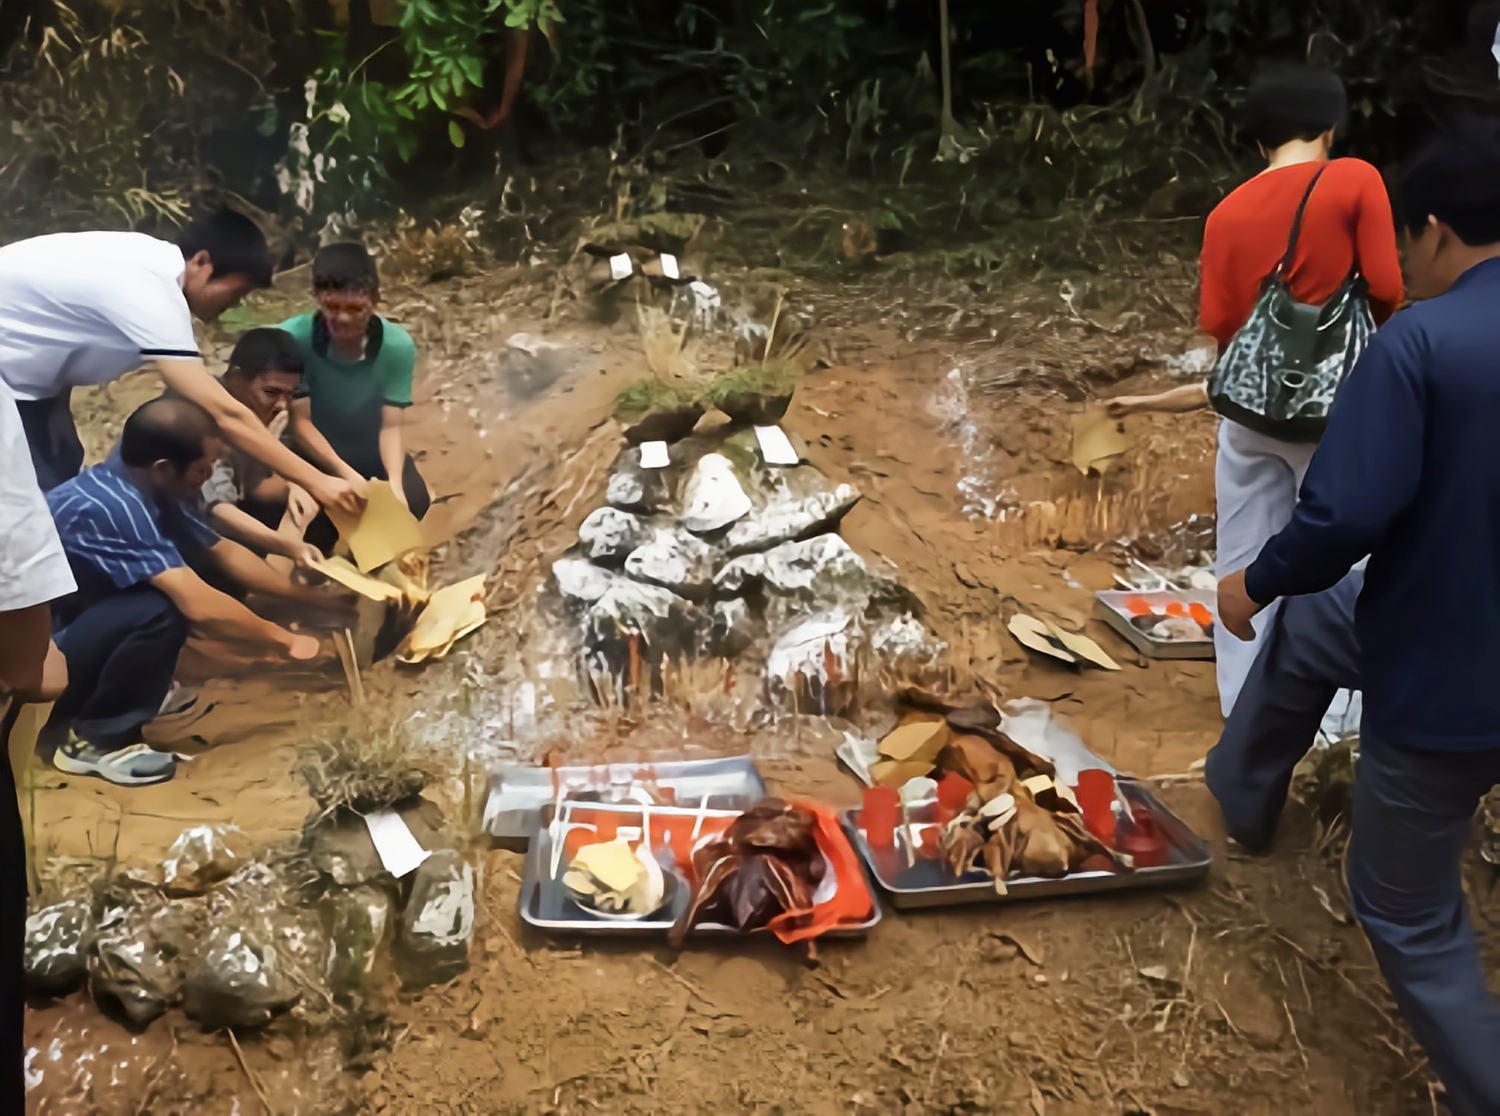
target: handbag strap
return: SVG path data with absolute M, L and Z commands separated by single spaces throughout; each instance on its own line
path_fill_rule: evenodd
M 1313 177 L 1304 194 L 1295 215 L 1288 241 L 1286 252 L 1273 273 L 1273 278 L 1284 279 L 1292 264 L 1299 241 L 1305 212 L 1313 191 L 1329 164 L 1325 163 Z

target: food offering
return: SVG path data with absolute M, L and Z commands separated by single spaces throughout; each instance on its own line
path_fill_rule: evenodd
M 1002 716 L 991 708 L 952 709 L 946 716 L 917 710 L 880 745 L 881 759 L 872 764 L 863 806 L 845 819 L 874 875 L 896 906 L 936 906 L 991 898 L 1108 890 L 1198 879 L 1207 871 L 1210 853 L 1199 839 L 1136 781 L 1117 776 L 1078 742 L 1055 760 L 1018 743 L 1000 728 Z M 917 735 L 923 740 L 915 759 L 895 760 L 887 751 L 904 753 Z M 927 759 L 935 739 L 943 743 Z
M 879 910 L 858 856 L 832 808 L 811 801 L 765 798 L 742 810 L 567 801 L 532 840 L 520 901 L 524 920 L 542 930 L 568 934 L 656 933 L 679 945 L 692 936 L 769 932 L 787 943 L 808 942 L 823 935 L 861 935 L 879 920 Z
M 1216 623 L 1214 593 L 1197 590 L 1122 591 L 1108 590 L 1096 594 L 1096 605 L 1102 618 L 1139 651 L 1152 658 L 1212 658 L 1214 630 Z

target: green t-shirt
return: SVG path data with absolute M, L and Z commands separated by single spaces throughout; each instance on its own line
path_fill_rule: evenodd
M 316 310 L 285 320 L 280 327 L 296 338 L 304 360 L 303 392 L 310 400 L 311 420 L 342 460 L 366 477 L 385 477 L 378 449 L 384 406 L 410 407 L 417 348 L 410 334 L 397 324 L 377 315 L 373 320 L 364 360 L 353 362 L 337 359 L 330 352 L 327 333 Z

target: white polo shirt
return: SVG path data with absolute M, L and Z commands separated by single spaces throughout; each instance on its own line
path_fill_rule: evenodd
M 150 356 L 199 357 L 191 315 L 181 284 L 186 264 L 179 249 L 172 243 L 139 233 L 103 231 L 45 235 L 0 246 L 0 376 L 19 401 L 49 398 L 68 388 L 107 383 L 142 365 Z
M 21 421 L 9 389 L 0 382 L 0 613 L 27 608 L 55 600 L 74 591 L 75 583 L 50 512 L 39 489 Z

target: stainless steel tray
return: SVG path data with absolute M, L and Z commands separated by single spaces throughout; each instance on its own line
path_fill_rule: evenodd
M 1171 601 L 1202 604 L 1212 612 L 1217 623 L 1216 594 L 1209 591 L 1185 589 L 1166 591 L 1104 590 L 1096 593 L 1096 609 L 1100 617 L 1138 651 L 1149 658 L 1185 660 L 1210 660 L 1214 658 L 1214 646 L 1212 637 L 1197 640 L 1156 640 L 1133 625 L 1123 603 L 1129 598 L 1138 597 L 1152 605 L 1164 605 Z
M 699 760 L 550 768 L 512 764 L 490 775 L 481 826 L 498 843 L 522 852 L 541 823 L 542 811 L 556 799 L 558 787 L 573 788 L 574 793 L 592 788 L 606 798 L 623 795 L 633 781 L 645 780 L 674 792 L 677 804 L 696 807 L 706 800 L 716 806 L 742 808 L 767 795 L 765 782 L 749 756 Z
M 1007 894 L 999 895 L 988 872 L 972 872 L 956 880 L 940 860 L 917 859 L 910 867 L 900 840 L 889 850 L 871 849 L 860 827 L 860 810 L 849 810 L 843 814 L 843 824 L 865 864 L 896 909 L 919 909 L 1191 884 L 1207 876 L 1212 855 L 1206 843 L 1137 780 L 1120 777 L 1115 785 L 1129 803 L 1149 808 L 1169 843 L 1167 860 L 1163 865 L 1126 872 L 1093 871 L 1075 872 L 1058 879 L 1029 877 L 1007 879 Z M 929 805 L 913 810 L 912 822 L 928 823 L 935 806 Z
M 601 917 L 582 908 L 570 898 L 560 880 L 567 866 L 561 862 L 554 873 L 552 869 L 552 844 L 547 826 L 540 827 L 530 844 L 523 872 L 519 901 L 520 917 L 530 926 L 554 936 L 598 936 L 636 938 L 664 937 L 692 900 L 691 889 L 684 877 L 676 877 L 678 886 L 668 886 L 666 904 L 657 914 L 636 920 L 623 920 Z M 865 883 L 870 892 L 872 913 L 867 921 L 829 932 L 825 937 L 854 938 L 865 936 L 881 919 L 879 895 L 868 875 L 867 861 Z M 693 938 L 745 938 L 747 933 L 718 923 L 701 923 L 689 935 Z M 696 818 L 701 811 L 666 807 L 651 810 L 653 818 Z M 739 811 L 702 810 L 710 817 L 735 816 Z M 607 804 L 589 803 L 592 808 L 611 810 Z

